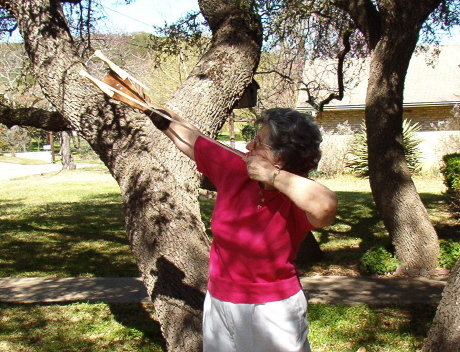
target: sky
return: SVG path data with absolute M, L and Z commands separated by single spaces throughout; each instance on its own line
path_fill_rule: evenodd
M 135 0 L 127 6 L 123 0 L 100 0 L 103 10 L 103 14 L 106 18 L 99 21 L 97 28 L 101 33 L 119 33 L 144 32 L 153 33 L 153 26 L 163 26 L 165 22 L 171 23 L 186 15 L 189 11 L 199 11 L 198 0 Z M 18 31 L 15 31 L 12 37 L 6 39 L 6 41 L 13 42 L 18 42 L 22 41 Z
M 441 42 L 442 45 L 460 45 L 460 28 L 458 27 L 453 31 L 452 32 L 452 37 L 447 37 L 449 36 L 444 37 Z
M 170 23 L 184 16 L 188 11 L 199 11 L 198 0 L 136 0 L 127 6 L 123 0 L 101 0 L 101 3 L 104 8 L 107 18 L 100 23 L 99 29 L 103 32 L 119 32 L 136 32 L 140 31 L 149 32 L 153 32 L 152 27 L 153 25 L 161 26 L 166 22 Z M 460 28 L 457 28 L 453 33 L 452 37 L 445 36 L 441 42 L 442 45 L 455 44 L 460 46 Z
M 138 32 L 136 31 L 152 32 L 152 25 L 162 26 L 166 22 L 170 23 L 180 18 L 185 16 L 187 12 L 194 11 L 199 11 L 198 0 L 136 0 L 128 5 L 123 4 L 123 0 L 101 0 L 101 3 L 108 18 L 102 21 L 99 28 L 104 31 L 108 29 L 117 30 L 124 32 Z
M 103 20 L 100 27 L 101 31 L 110 30 L 125 32 L 135 32 L 139 31 L 152 32 L 152 26 L 155 25 L 161 26 L 166 22 L 170 23 L 184 16 L 188 11 L 199 11 L 198 0 L 136 0 L 127 6 L 123 0 L 101 0 L 101 3 L 105 10 L 108 19 Z M 445 45 L 454 44 L 460 45 L 460 30 L 458 27 L 453 33 L 453 37 L 446 36 L 440 43 Z
M 101 0 L 101 4 L 106 18 L 102 20 L 98 23 L 98 30 L 103 33 L 126 33 L 143 31 L 153 33 L 153 26 L 162 26 L 166 22 L 170 23 L 184 16 L 190 11 L 199 11 L 198 0 L 134 0 L 131 4 L 126 5 L 123 0 Z M 454 32 L 454 37 L 445 37 L 440 43 L 445 45 L 452 44 L 460 45 L 460 30 L 458 27 Z M 7 41 L 20 41 L 20 36 L 16 34 Z

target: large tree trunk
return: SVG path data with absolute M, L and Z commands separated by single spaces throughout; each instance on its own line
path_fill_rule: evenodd
M 437 236 L 424 206 L 413 183 L 405 157 L 402 138 L 403 98 L 404 83 L 409 63 L 417 42 L 419 30 L 430 12 L 418 11 L 423 7 L 418 0 L 404 6 L 388 5 L 382 25 L 382 35 L 372 53 L 365 112 L 367 132 L 370 184 L 374 200 L 395 247 L 397 258 L 409 268 L 419 268 L 432 269 L 437 266 L 439 247 Z
M 318 242 L 311 231 L 307 233 L 306 238 L 301 242 L 299 250 L 296 257 L 295 262 L 296 266 L 300 267 L 304 267 L 309 264 L 319 262 L 324 256 L 324 252 L 322 251 Z
M 442 299 L 437 309 L 436 315 L 434 319 L 433 324 L 428 334 L 428 337 L 422 351 L 425 352 L 458 352 L 460 348 L 460 306 L 459 302 L 460 292 L 460 258 L 451 273 L 449 280 L 446 287 L 443 292 Z
M 417 41 L 420 28 L 430 13 L 440 4 L 440 0 L 379 1 L 379 13 L 371 1 L 353 0 L 334 0 L 336 5 L 349 13 L 357 26 L 366 37 L 369 47 L 373 50 L 370 75 L 366 103 L 366 121 L 368 136 L 370 183 L 375 201 L 395 245 L 398 258 L 410 267 L 421 268 L 431 268 L 436 265 L 439 247 L 434 230 L 412 182 L 404 157 L 402 142 L 402 109 L 404 82 L 409 62 Z M 423 351 L 428 352 L 452 352 L 460 350 L 460 306 L 458 300 L 460 296 L 460 259 L 451 274 Z
M 33 69 L 34 74 L 49 101 L 79 135 L 86 139 L 108 168 L 120 186 L 124 208 L 127 234 L 134 254 L 156 311 L 169 351 L 201 351 L 201 312 L 207 280 L 208 243 L 200 216 L 197 192 L 199 181 L 193 163 L 182 156 L 145 116 L 105 97 L 79 75 L 80 70 L 85 69 L 71 37 L 58 0 L 14 0 L 0 2 L 11 10 L 18 22 Z M 190 76 L 175 94 L 171 102 L 177 111 L 207 133 L 215 136 L 251 79 L 259 59 L 261 43 L 260 19 L 238 1 L 203 0 L 199 4 L 213 31 L 212 45 Z
M 440 0 L 411 0 L 404 1 L 390 0 L 380 1 L 377 8 L 371 1 L 353 0 L 335 0 L 334 4 L 349 13 L 356 25 L 366 38 L 368 45 L 372 52 L 365 113 L 367 132 L 369 176 L 372 194 L 378 210 L 394 244 L 397 258 L 409 268 L 431 269 L 436 267 L 439 248 L 436 233 L 411 178 L 405 157 L 402 140 L 403 96 L 404 84 L 408 66 L 417 42 L 420 29 L 430 13 L 439 5 Z
M 70 142 L 71 137 L 70 132 L 64 131 L 61 132 L 60 145 L 60 152 L 62 168 L 64 170 L 72 170 L 76 168 L 71 151 Z

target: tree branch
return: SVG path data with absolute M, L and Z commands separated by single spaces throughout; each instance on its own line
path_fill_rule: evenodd
M 380 38 L 381 34 L 381 17 L 379 12 L 372 2 L 371 0 L 334 0 L 333 3 L 336 7 L 348 13 L 358 29 L 362 32 L 371 50 L 374 49 Z
M 344 96 L 344 89 L 345 89 L 343 81 L 344 81 L 344 69 L 343 69 L 345 58 L 347 54 L 351 50 L 350 37 L 353 32 L 350 28 L 343 33 L 342 38 L 342 42 L 344 45 L 344 49 L 340 52 L 338 56 L 337 77 L 338 89 L 338 93 L 331 93 L 327 98 L 320 102 L 319 107 L 319 111 L 323 111 L 325 105 L 330 103 L 333 99 L 341 101 Z
M 63 117 L 60 113 L 36 108 L 23 108 L 13 109 L 9 107 L 0 106 L 0 122 L 10 128 L 15 125 L 22 126 L 27 126 L 39 128 L 52 132 L 69 131 L 71 130 L 71 126 Z
M 344 84 L 344 64 L 346 56 L 351 50 L 350 38 L 353 32 L 353 28 L 349 28 L 343 32 L 342 37 L 342 41 L 344 48 L 339 53 L 337 59 L 338 59 L 337 68 L 337 79 L 338 93 L 330 93 L 328 97 L 318 103 L 312 94 L 308 83 L 299 82 L 306 87 L 301 89 L 307 93 L 308 98 L 305 102 L 312 106 L 315 110 L 320 111 L 324 111 L 324 106 L 328 104 L 333 100 L 342 100 L 344 96 L 345 85 Z

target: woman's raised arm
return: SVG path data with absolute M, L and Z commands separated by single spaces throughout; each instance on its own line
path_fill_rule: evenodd
M 150 117 L 155 126 L 165 134 L 169 138 L 170 138 L 179 150 L 191 159 L 194 160 L 194 146 L 197 139 L 201 134 L 199 130 L 194 126 L 181 118 L 175 113 L 170 110 L 154 106 L 153 107 L 158 111 L 171 117 L 171 118 L 180 123 L 173 123 L 164 117 L 156 113 L 152 110 L 145 111 L 145 114 Z

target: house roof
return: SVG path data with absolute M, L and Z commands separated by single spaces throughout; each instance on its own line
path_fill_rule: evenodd
M 405 82 L 404 99 L 404 106 L 411 106 L 438 105 L 454 104 L 460 102 L 460 45 L 447 45 L 439 47 L 440 51 L 439 56 L 433 58 L 430 54 L 422 53 L 414 54 L 411 60 Z M 325 110 L 360 108 L 364 108 L 367 86 L 367 79 L 369 75 L 369 64 L 365 61 L 362 72 L 355 70 L 353 74 L 357 77 L 357 85 L 353 88 L 347 89 L 342 101 L 334 100 L 329 104 L 325 106 Z M 297 107 L 307 109 L 312 108 L 305 102 L 307 98 L 306 92 L 301 90 L 299 94 Z M 306 66 L 304 73 L 304 80 L 307 81 L 307 76 L 311 76 L 313 72 L 311 68 Z M 326 82 L 331 82 L 330 86 L 335 86 L 331 83 L 336 81 L 336 77 L 322 78 Z M 351 65 L 357 67 L 357 63 Z M 428 62 L 431 58 L 432 62 Z

